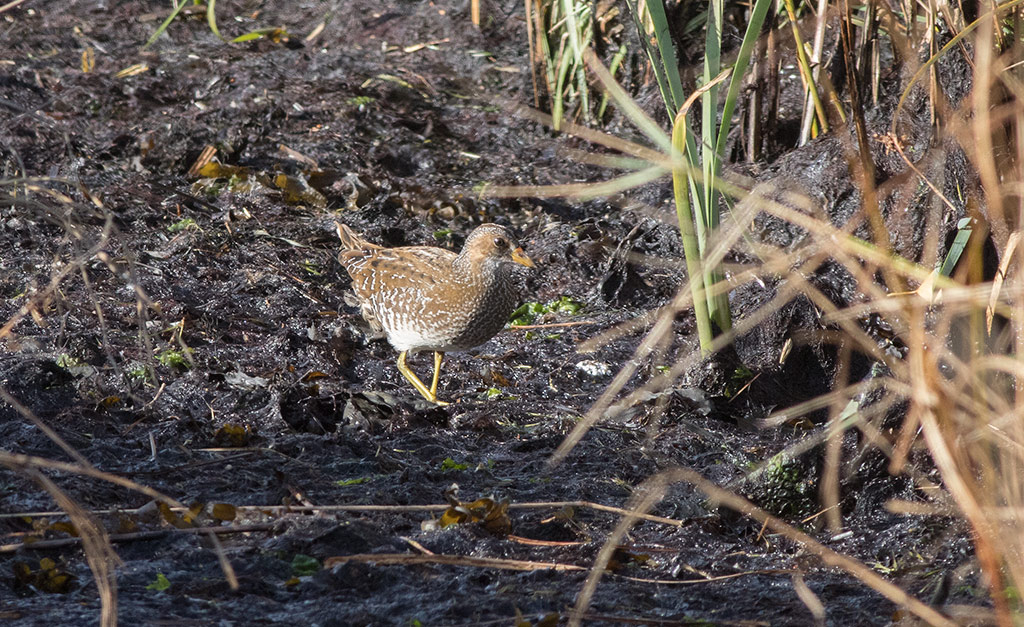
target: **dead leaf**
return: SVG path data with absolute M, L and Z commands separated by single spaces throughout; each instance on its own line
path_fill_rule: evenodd
M 234 520 L 237 515 L 237 510 L 234 505 L 226 503 L 214 503 L 212 509 L 212 515 L 215 520 L 229 522 Z
M 53 523 L 49 527 L 50 530 L 61 532 L 73 537 L 78 537 L 78 532 L 74 525 L 69 522 L 61 521 Z
M 292 176 L 284 174 L 278 174 L 273 180 L 274 185 L 283 192 L 284 200 L 289 204 L 300 204 L 320 208 L 326 207 L 327 201 L 325 196 L 308 184 L 306 179 L 300 176 Z
M 489 498 L 482 498 L 467 504 L 458 502 L 450 498 L 450 502 L 455 501 L 441 516 L 439 524 L 442 528 L 455 524 L 480 523 L 483 528 L 496 535 L 507 535 L 511 527 L 511 523 L 507 513 L 509 506 L 508 500 L 497 502 Z
M 95 64 L 95 53 L 93 47 L 89 47 L 82 51 L 81 60 L 81 69 L 83 73 L 90 73 L 94 70 Z
M 247 446 L 250 440 L 252 433 L 248 426 L 234 424 L 229 423 L 220 427 L 214 436 L 214 442 L 219 446 L 237 448 Z

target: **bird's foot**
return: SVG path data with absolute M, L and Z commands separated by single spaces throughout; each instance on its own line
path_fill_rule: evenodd
M 439 353 L 435 353 L 435 374 L 432 387 L 428 388 L 407 365 L 406 360 L 406 350 L 399 353 L 398 364 L 398 369 L 425 399 L 440 406 L 446 406 L 450 403 L 438 399 L 436 394 L 437 378 L 437 368 L 440 364 Z

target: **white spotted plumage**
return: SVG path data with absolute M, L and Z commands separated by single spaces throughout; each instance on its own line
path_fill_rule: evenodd
M 522 255 L 508 231 L 499 225 L 483 225 L 472 231 L 461 254 L 434 247 L 408 247 L 387 249 L 368 243 L 345 227 L 339 225 L 342 247 L 339 259 L 352 278 L 352 288 L 361 304 L 361 312 L 375 327 L 385 333 L 390 344 L 397 350 L 412 352 L 426 350 L 447 352 L 467 350 L 485 342 L 500 330 L 519 301 L 512 274 L 513 250 Z

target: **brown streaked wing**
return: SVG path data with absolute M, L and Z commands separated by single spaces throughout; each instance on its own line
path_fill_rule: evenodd
M 389 286 L 413 287 L 422 293 L 429 293 L 435 288 L 450 282 L 452 273 L 451 262 L 458 256 L 451 251 L 429 247 L 405 247 L 393 249 L 380 249 L 373 251 L 344 251 L 342 263 L 353 278 L 353 285 L 363 299 L 370 297 L 372 291 L 387 291 Z

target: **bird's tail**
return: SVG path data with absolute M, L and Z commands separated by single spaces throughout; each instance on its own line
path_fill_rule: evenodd
M 341 249 L 338 256 L 338 259 L 342 266 L 351 269 L 352 265 L 373 256 L 375 252 L 381 250 L 380 246 L 368 242 L 348 227 L 348 226 L 336 221 L 337 230 L 341 245 Z
M 341 244 L 341 248 L 342 252 L 353 250 L 364 250 L 372 246 L 361 237 L 344 224 L 336 222 L 337 231 Z

